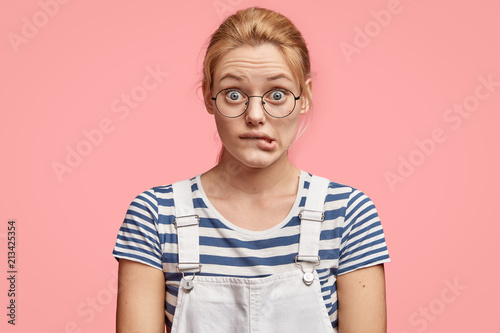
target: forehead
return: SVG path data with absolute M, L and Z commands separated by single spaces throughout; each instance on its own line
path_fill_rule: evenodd
M 278 48 L 270 44 L 263 44 L 258 46 L 251 46 L 245 45 L 232 50 L 223 56 L 215 68 L 214 77 L 216 82 L 228 76 L 237 76 L 242 80 L 246 80 L 280 76 L 286 79 L 293 81 L 294 77 L 292 70 Z

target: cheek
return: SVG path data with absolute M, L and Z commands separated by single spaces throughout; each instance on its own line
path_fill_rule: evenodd
M 291 121 L 281 124 L 282 126 L 279 127 L 278 132 L 282 138 L 288 141 L 293 140 L 296 134 L 296 132 L 298 128 L 298 116 L 297 119 L 291 119 Z
M 226 138 L 227 134 L 231 133 L 232 127 L 231 125 L 226 118 L 223 118 L 216 116 L 215 119 L 217 130 L 220 138 L 223 140 Z

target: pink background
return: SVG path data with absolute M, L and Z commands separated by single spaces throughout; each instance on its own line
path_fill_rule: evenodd
M 7 324 L 7 279 L 0 278 L 0 330 L 11 332 L 109 332 L 114 331 L 117 263 L 111 255 L 117 233 L 129 203 L 137 193 L 156 185 L 166 184 L 199 174 L 214 165 L 219 146 L 211 116 L 204 109 L 198 89 L 203 44 L 225 16 L 240 8 L 256 5 L 276 9 L 291 18 L 303 33 L 310 47 L 314 77 L 314 115 L 311 125 L 292 150 L 292 159 L 300 168 L 361 189 L 375 201 L 384 227 L 392 262 L 386 265 L 389 332 L 493 332 L 497 326 L 499 289 L 496 271 L 499 219 L 495 210 L 498 199 L 500 85 L 486 87 L 480 80 L 500 82 L 499 11 L 498 1 L 460 1 L 400 0 L 352 1 L 271 1 L 227 0 L 213 1 L 67 1 L 58 8 L 42 5 L 56 0 L 5 1 L 0 12 L 1 58 L 1 125 L 0 258 L 2 273 L 7 271 L 7 220 L 17 219 L 18 290 L 16 327 Z M 68 149 L 79 149 L 85 156 L 57 176 L 53 164 L 66 164 Z M 164 72 L 154 90 L 141 88 L 148 68 Z M 120 96 L 133 93 L 139 101 L 127 114 Z M 378 24 L 374 14 L 389 7 L 391 18 Z M 448 109 L 465 102 L 468 109 L 462 117 Z M 358 52 L 347 56 L 340 49 L 348 44 Z M 399 178 L 391 185 L 386 178 L 388 171 Z M 85 137 L 85 130 L 95 134 L 92 145 Z M 441 133 L 431 145 L 434 129 Z M 364 41 L 358 31 L 367 29 Z M 422 149 L 415 141 L 426 143 Z

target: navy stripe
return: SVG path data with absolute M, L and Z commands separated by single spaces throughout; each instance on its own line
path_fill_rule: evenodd
M 232 230 L 231 228 L 219 220 L 214 218 L 208 218 L 200 217 L 199 226 L 201 228 L 210 228 L 223 229 L 227 229 Z
M 380 222 L 376 219 L 368 219 L 364 220 L 363 228 L 359 227 L 357 228 L 353 228 L 352 230 L 356 229 L 355 233 L 351 231 L 350 236 L 350 238 L 355 238 L 361 235 L 365 234 L 371 230 L 380 226 Z M 367 223 L 372 222 L 371 225 Z
M 130 216 L 136 217 L 150 224 L 153 224 L 154 218 L 150 215 L 145 215 L 142 213 L 130 209 L 127 211 L 127 215 L 132 215 Z M 137 220 L 129 218 L 126 218 L 125 221 L 131 223 L 135 223 Z M 149 212 L 145 211 L 146 214 Z
M 140 198 L 143 201 L 147 202 L 150 206 L 151 207 L 157 212 L 157 207 L 158 207 L 157 203 L 157 199 L 154 194 L 149 191 L 147 191 L 137 196 L 137 202 Z
M 385 244 L 385 240 L 384 238 L 380 238 L 380 239 L 371 240 L 370 243 L 356 244 L 351 244 L 343 249 L 343 250 L 339 256 L 343 257 L 349 256 L 355 253 L 374 246 L 380 244 Z M 366 242 L 370 239 L 372 239 L 376 236 L 383 234 L 382 230 L 380 230 L 369 235 L 362 240 L 362 241 Z M 387 250 L 386 246 L 382 247 L 381 247 L 380 251 L 384 251 Z M 351 250 L 352 251 L 348 251 L 346 250 Z
M 167 312 L 173 316 L 174 315 L 175 307 L 176 306 L 170 305 L 165 299 L 165 308 L 166 312 Z
M 262 278 L 270 276 L 272 274 L 250 275 L 238 275 L 230 274 L 232 275 L 226 274 L 222 274 L 206 273 L 202 272 L 198 274 L 196 274 L 202 276 L 223 277 L 227 277 L 246 278 Z
M 320 274 L 320 276 L 328 271 L 328 268 L 321 268 L 323 269 L 318 269 L 316 270 L 318 274 L 319 276 Z
M 373 209 L 376 207 L 372 204 L 369 204 L 367 207 L 360 211 L 360 208 L 367 203 L 371 201 L 365 196 L 361 201 L 357 203 L 355 207 L 346 215 L 345 219 L 348 220 L 354 215 L 359 216 L 363 214 L 365 212 L 371 209 Z M 358 195 L 357 193 L 353 199 L 352 197 L 350 201 L 349 199 L 349 205 L 352 203 L 350 202 L 354 203 L 358 198 L 362 197 L 362 194 L 358 193 Z
M 163 194 L 172 193 L 173 191 L 172 187 L 169 185 L 165 186 L 162 186 L 154 187 L 153 190 L 155 193 L 156 194 Z
M 207 208 L 207 206 L 204 201 L 200 198 L 196 198 L 194 199 L 193 200 L 193 204 L 195 209 L 198 208 Z
M 165 225 L 172 225 L 174 224 L 175 216 L 173 215 L 165 215 L 159 214 L 158 217 L 158 224 Z
M 205 264 L 222 265 L 236 267 L 268 266 L 272 266 L 289 264 L 294 262 L 297 253 L 291 253 L 293 254 L 279 256 L 267 257 L 256 257 L 252 256 L 235 258 L 231 257 L 220 256 L 212 255 L 204 255 L 200 254 L 200 262 Z
M 352 194 L 349 192 L 344 193 L 328 194 L 327 195 L 325 201 L 326 202 L 333 202 L 343 200 L 347 200 L 350 194 Z
M 136 230 L 130 229 L 124 226 L 120 227 L 120 232 L 116 238 L 131 243 L 133 242 L 147 246 L 154 244 L 156 250 L 160 250 L 160 245 L 159 240 L 150 236 L 146 235 L 143 230 Z M 129 234 L 130 236 L 126 236 L 125 234 Z M 132 235 L 137 237 L 130 237 Z
M 290 219 L 290 220 L 283 228 L 293 227 L 301 225 L 300 224 L 300 218 L 297 216 L 295 216 Z
M 162 198 L 158 198 L 158 203 L 160 206 L 169 207 L 173 207 L 174 205 L 174 200 L 172 198 L 168 199 Z
M 343 216 L 345 213 L 345 208 L 338 208 L 340 209 L 331 210 L 327 210 L 324 212 L 324 216 L 325 220 L 331 220 L 335 219 L 339 217 L 343 217 Z
M 383 255 L 376 257 L 372 259 L 361 262 L 358 264 L 353 266 L 342 268 L 339 269 L 339 275 L 343 274 L 347 272 L 353 271 L 359 268 L 371 266 L 376 263 L 382 263 L 386 261 L 390 260 L 388 254 L 383 254 Z
M 173 244 L 177 244 L 178 242 L 176 233 L 173 234 L 169 233 L 160 233 L 159 236 L 162 240 L 162 243 Z
M 117 243 L 116 245 L 116 249 L 129 250 L 131 250 L 144 253 L 146 255 L 150 254 L 151 253 L 143 248 L 135 246 L 128 244 L 121 244 Z M 157 250 L 159 251 L 154 251 L 158 253 L 161 251 Z M 137 243 L 139 243 L 138 241 Z
M 341 227 L 337 227 L 333 229 L 330 229 L 322 230 L 320 236 L 320 240 L 330 240 L 340 238 L 343 229 Z
M 359 260 L 365 257 L 376 254 L 381 252 L 385 252 L 383 248 L 382 249 L 378 249 L 366 252 L 357 256 L 352 257 L 345 261 L 344 262 L 344 266 L 348 266 L 348 264 Z M 366 266 L 367 263 L 374 262 L 374 259 L 367 259 L 367 260 L 359 262 L 357 265 L 348 267 L 357 267 Z M 385 254 L 380 255 L 382 256 L 377 257 L 375 258 L 380 258 L 385 256 Z M 341 274 L 342 270 L 343 269 L 339 269 L 339 274 Z
M 200 236 L 200 245 L 208 246 L 212 246 L 220 248 L 242 248 L 254 250 L 265 249 L 286 246 L 296 244 L 299 240 L 299 235 L 279 237 L 261 240 L 249 241 L 244 241 L 233 238 L 222 238 L 208 237 Z
M 338 253 L 338 249 L 330 249 L 326 250 L 319 250 L 318 255 L 320 256 L 321 260 L 330 260 L 337 259 L 339 258 Z

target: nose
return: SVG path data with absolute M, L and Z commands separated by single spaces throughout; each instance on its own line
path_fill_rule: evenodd
M 265 112 L 263 108 L 263 101 L 261 97 L 259 96 L 249 96 L 248 102 L 247 109 L 245 113 L 246 121 L 254 125 L 261 124 L 265 122 L 266 116 Z M 255 99 L 252 103 L 252 98 L 256 98 Z

